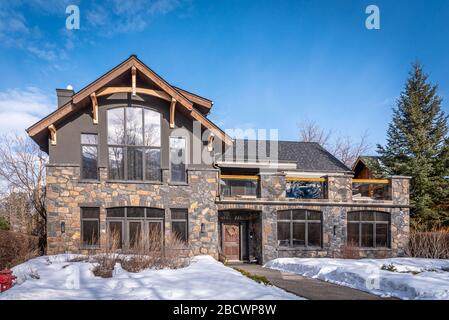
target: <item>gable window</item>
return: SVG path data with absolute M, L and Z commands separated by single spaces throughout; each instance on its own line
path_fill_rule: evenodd
M 172 231 L 173 234 L 182 241 L 186 243 L 187 243 L 188 239 L 188 214 L 187 209 L 171 209 Z
M 82 244 L 83 247 L 98 247 L 99 245 L 100 224 L 99 221 L 99 208 L 81 208 L 81 222 Z
M 146 108 L 134 107 L 122 107 L 109 109 L 107 113 L 108 121 L 108 144 L 109 166 L 109 178 L 115 180 L 126 180 L 139 181 L 143 180 L 152 181 L 161 181 L 160 154 L 161 140 L 160 113 Z
M 373 247 L 390 248 L 390 214 L 386 212 L 363 211 L 348 212 L 347 239 L 349 244 L 359 247 L 375 248 Z
M 170 137 L 170 171 L 171 177 L 170 182 L 186 182 L 186 139 L 183 137 Z
M 81 134 L 81 152 L 82 156 L 81 159 L 81 179 L 90 179 L 94 180 L 98 179 L 98 134 Z
M 293 210 L 277 211 L 277 218 L 278 244 L 280 246 L 289 246 L 293 247 L 297 246 L 310 247 L 321 247 L 322 243 L 322 223 L 321 212 L 317 211 L 304 210 L 298 209 L 300 210 Z

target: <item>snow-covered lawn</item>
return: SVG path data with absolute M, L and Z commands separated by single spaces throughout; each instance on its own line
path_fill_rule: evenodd
M 304 258 L 280 258 L 268 262 L 264 267 L 295 273 L 308 277 L 315 278 L 373 293 L 377 295 L 397 297 L 403 299 L 449 299 L 449 260 L 442 260 L 411 258 L 373 259 L 361 259 L 357 260 L 321 258 L 312 259 Z
M 65 255 L 55 255 L 35 258 L 13 268 L 14 274 L 18 277 L 17 284 L 11 289 L 1 294 L 0 299 L 298 299 L 298 297 L 273 286 L 267 286 L 256 282 L 227 267 L 208 256 L 200 256 L 194 257 L 191 264 L 185 268 L 174 270 L 147 270 L 137 273 L 130 273 L 121 268 L 120 264 L 116 264 L 113 277 L 106 279 L 95 277 L 92 272 L 93 265 L 88 262 L 68 262 L 75 256 Z

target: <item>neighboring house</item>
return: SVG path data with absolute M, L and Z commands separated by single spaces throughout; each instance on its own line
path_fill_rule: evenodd
M 277 257 L 339 256 L 348 243 L 359 247 L 360 256 L 402 255 L 407 244 L 409 228 L 409 180 L 405 177 L 391 177 L 387 179 L 390 192 L 382 199 L 354 198 L 352 186 L 353 172 L 316 143 L 270 141 L 263 151 L 264 141 L 233 140 L 206 117 L 214 104 L 210 100 L 171 85 L 144 64 L 134 55 L 78 92 L 58 89 L 58 109 L 26 130 L 49 156 L 47 175 L 48 254 L 67 251 L 78 252 L 107 246 L 109 235 L 116 231 L 120 238 L 123 251 L 133 246 L 140 232 L 161 231 L 161 244 L 174 232 L 189 244 L 193 254 L 209 254 L 217 258 L 220 252 L 229 259 L 264 262 Z
M 359 156 L 351 169 L 354 173 L 354 179 L 385 179 L 390 175 L 387 167 L 383 163 L 379 156 Z

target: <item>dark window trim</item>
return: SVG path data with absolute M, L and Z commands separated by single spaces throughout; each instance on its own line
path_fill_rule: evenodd
M 170 210 L 170 214 L 172 230 L 173 230 L 173 222 L 185 222 L 186 239 L 185 243 L 188 244 L 189 242 L 189 224 L 188 209 L 186 208 L 171 208 Z M 186 217 L 185 215 L 185 219 L 173 219 L 172 216 L 172 212 L 177 210 L 181 211 L 185 211 Z
M 108 178 L 112 181 L 117 181 L 126 183 L 126 181 L 139 182 L 150 182 L 157 183 L 162 181 L 162 171 L 161 167 L 159 168 L 160 174 L 160 180 L 150 180 L 146 179 L 146 167 L 145 150 L 159 150 L 160 162 L 162 165 L 162 115 L 157 109 L 133 103 L 128 103 L 106 108 L 106 134 L 107 148 Z M 137 108 L 142 109 L 142 145 L 127 145 L 127 133 L 126 129 L 127 121 L 127 108 Z M 108 111 L 110 110 L 124 108 L 123 114 L 124 118 L 124 144 L 109 144 L 109 136 Z M 159 115 L 159 119 L 160 137 L 159 146 L 145 146 L 145 130 L 144 109 L 151 110 Z M 132 148 L 141 149 L 142 153 L 142 179 L 138 180 L 132 180 L 128 179 L 128 148 Z M 123 148 L 123 179 L 112 179 L 110 176 L 110 168 L 109 149 L 112 148 Z
M 347 218 L 347 224 L 358 224 L 358 232 L 359 242 L 357 247 L 361 249 L 391 249 L 391 215 L 389 212 L 372 210 L 358 211 L 351 211 L 347 212 L 347 216 L 351 213 L 358 213 L 358 220 L 353 220 L 351 221 Z M 371 224 L 373 229 L 373 246 L 368 247 L 366 246 L 362 246 L 362 224 Z M 376 225 L 378 224 L 387 225 L 387 246 L 377 246 L 376 235 L 377 237 L 376 230 Z M 377 213 L 387 214 L 390 219 L 387 221 L 376 221 Z M 361 218 L 363 213 L 373 213 L 374 219 L 372 220 L 362 220 Z M 349 233 L 347 227 L 347 232 L 346 241 L 349 245 Z
M 83 206 L 85 207 L 80 207 L 80 228 L 81 236 L 80 247 L 83 249 L 96 249 L 100 248 L 101 244 L 101 240 L 100 239 L 101 235 L 100 216 L 100 207 L 95 207 Z M 85 221 L 97 221 L 98 223 L 98 243 L 94 245 L 88 245 L 84 243 L 83 235 L 84 237 L 83 229 L 84 231 L 83 222 Z M 85 209 L 97 209 L 98 211 L 98 218 L 83 218 L 83 210 Z
M 170 184 L 177 185 L 187 184 L 187 167 L 188 159 L 189 155 L 187 154 L 188 150 L 188 146 L 187 144 L 188 138 L 185 136 L 169 136 L 169 168 L 170 180 Z M 184 167 L 185 165 L 185 179 L 181 181 L 172 181 L 172 170 L 171 151 L 171 139 L 183 139 L 185 142 L 184 156 L 185 160 Z
M 277 213 L 282 212 L 290 212 L 290 219 L 277 219 L 277 223 L 280 222 L 289 223 L 289 232 L 290 230 L 289 244 L 288 246 L 284 245 L 278 245 L 279 247 L 292 248 L 304 248 L 308 249 L 310 248 L 314 249 L 319 248 L 323 248 L 323 215 L 322 211 L 302 209 L 291 209 L 287 210 L 278 210 Z M 320 223 L 320 240 L 321 246 L 312 246 L 308 245 L 308 223 Z M 305 245 L 293 245 L 293 223 L 305 223 Z M 293 211 L 304 211 L 305 215 L 305 219 L 303 220 L 293 219 Z M 320 220 L 308 220 L 308 212 L 320 213 Z
M 96 182 L 99 181 L 99 171 L 98 173 L 99 165 L 99 135 L 98 133 L 86 132 L 81 132 L 79 136 L 80 140 L 80 156 L 81 154 L 80 161 L 80 179 L 83 181 L 92 181 Z M 96 147 L 97 151 L 97 157 L 96 162 L 97 160 L 97 166 L 96 173 L 97 177 L 95 179 L 83 178 L 83 148 L 84 146 L 91 147 Z M 82 143 L 82 138 L 81 138 L 83 134 L 90 135 L 96 135 L 97 137 L 97 144 Z

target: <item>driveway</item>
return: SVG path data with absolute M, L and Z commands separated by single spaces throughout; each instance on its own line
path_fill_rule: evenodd
M 253 264 L 232 264 L 231 267 L 242 269 L 252 274 L 266 277 L 270 282 L 273 285 L 304 298 L 314 300 L 390 300 L 393 298 L 383 298 L 366 292 L 351 288 L 334 284 L 316 279 L 307 278 L 296 274 L 265 268 L 259 265 Z

